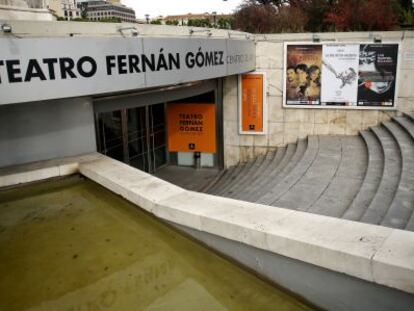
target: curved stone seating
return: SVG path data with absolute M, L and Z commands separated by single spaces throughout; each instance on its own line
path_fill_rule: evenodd
M 414 114 L 405 114 L 381 125 L 360 132 L 360 136 L 311 136 L 294 144 L 290 144 L 252 160 L 228 169 L 217 182 L 210 186 L 207 193 L 253 202 L 368 223 L 414 231 Z

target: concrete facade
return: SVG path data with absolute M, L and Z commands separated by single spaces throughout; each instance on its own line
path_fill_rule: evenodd
M 398 113 L 394 111 L 374 110 L 358 110 L 334 108 L 318 109 L 283 108 L 284 42 L 312 42 L 312 34 L 273 34 L 269 35 L 256 35 L 257 48 L 256 53 L 256 71 L 267 72 L 268 135 L 238 135 L 238 86 L 237 77 L 227 77 L 224 81 L 224 126 L 225 164 L 227 168 L 240 162 L 244 162 L 271 149 L 293 143 L 299 138 L 304 138 L 310 135 L 357 135 L 359 131 L 387 120 Z M 374 36 L 380 36 L 383 43 L 392 42 L 400 43 L 397 110 L 406 112 L 414 110 L 414 89 L 411 84 L 414 79 L 414 60 L 412 56 L 414 52 L 414 31 L 397 31 L 395 32 L 380 32 L 376 33 L 362 32 L 338 33 L 327 33 L 319 34 L 321 43 L 326 42 L 373 42 Z
M 71 156 L 96 151 L 96 140 L 95 136 L 93 106 L 91 99 L 85 98 L 79 99 L 75 99 L 57 100 L 53 101 L 4 106 L 0 106 L 0 151 L 0 167 L 49 159 Z

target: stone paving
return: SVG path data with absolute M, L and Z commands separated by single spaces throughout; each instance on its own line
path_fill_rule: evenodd
M 414 231 L 414 114 L 404 114 L 380 125 L 361 132 L 359 136 L 311 136 L 245 163 L 241 163 L 223 172 L 204 192 L 216 195 L 280 207 L 389 227 Z

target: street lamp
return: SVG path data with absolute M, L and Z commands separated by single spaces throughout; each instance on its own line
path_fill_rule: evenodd
M 145 14 L 145 16 L 147 24 L 149 24 L 149 23 L 150 17 L 149 19 L 150 15 L 151 14 Z

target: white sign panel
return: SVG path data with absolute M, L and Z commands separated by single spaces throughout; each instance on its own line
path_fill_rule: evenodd
M 246 40 L 214 39 L 144 38 L 35 38 L 30 39 L 0 38 L 0 105 L 5 104 L 118 92 L 221 77 L 231 74 L 244 73 L 255 69 L 255 49 L 254 42 Z
M 357 102 L 358 84 L 359 49 L 359 44 L 352 45 L 338 44 L 327 44 L 323 46 L 322 64 L 321 85 L 321 101 L 327 103 L 346 103 L 347 107 L 351 105 L 356 106 Z

